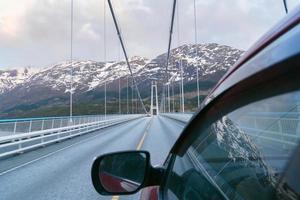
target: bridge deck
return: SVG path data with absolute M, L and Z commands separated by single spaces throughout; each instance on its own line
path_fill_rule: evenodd
M 157 165 L 162 163 L 167 155 L 170 148 L 174 143 L 183 128 L 184 124 L 174 120 L 162 117 L 147 117 L 104 129 L 41 148 L 16 156 L 1 160 L 0 165 L 0 189 L 1 199 L 98 199 L 111 199 L 111 197 L 101 197 L 97 194 L 92 185 L 90 175 L 90 170 L 93 158 L 101 154 L 114 151 L 141 149 L 150 151 L 152 158 L 152 164 Z M 133 199 L 137 195 L 119 198 L 122 199 Z

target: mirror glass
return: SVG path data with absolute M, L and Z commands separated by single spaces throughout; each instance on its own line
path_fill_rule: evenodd
M 99 176 L 101 184 L 106 191 L 113 193 L 124 193 L 133 192 L 137 190 L 143 182 L 148 162 L 146 153 L 142 152 L 128 152 L 124 153 L 119 153 L 107 155 L 103 157 L 99 164 Z

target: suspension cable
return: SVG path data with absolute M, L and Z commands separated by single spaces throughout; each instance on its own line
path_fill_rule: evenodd
M 163 113 L 165 110 L 165 94 L 166 90 L 165 86 L 167 86 L 168 88 L 167 92 L 168 98 L 168 110 L 170 110 L 170 102 L 169 89 L 169 75 L 168 71 L 170 55 L 172 40 L 173 29 L 174 21 L 176 6 L 176 0 L 173 1 L 173 2 L 171 18 L 171 21 L 169 35 L 168 47 L 166 63 L 165 68 L 165 80 L 163 86 L 162 94 L 161 107 L 163 102 Z
M 103 10 L 104 8 L 103 16 L 104 14 L 103 19 L 103 46 L 104 50 L 103 48 L 104 60 L 104 64 L 106 65 L 107 60 L 106 49 L 107 51 L 106 40 L 106 2 L 105 0 L 102 2 L 104 2 L 104 6 Z M 104 88 L 104 102 L 105 100 L 104 110 L 105 120 L 106 118 L 107 111 L 106 107 L 107 105 L 106 88 L 106 81 L 105 79 Z
M 194 0 L 194 20 L 195 40 L 196 56 L 197 58 L 198 54 L 198 47 L 197 42 L 198 44 L 197 37 L 197 15 L 196 4 L 196 0 Z M 197 82 L 196 80 L 197 86 L 197 103 L 199 109 L 200 106 L 200 100 L 199 85 L 199 73 L 198 66 L 196 63 L 196 76 Z
M 288 8 L 286 0 L 283 0 L 283 2 L 286 14 L 288 13 Z
M 73 0 L 71 0 L 71 9 L 70 7 L 71 12 L 71 16 L 70 33 L 70 58 L 71 66 L 70 73 L 71 77 L 70 84 L 70 122 L 72 122 L 73 110 Z
M 170 56 L 170 52 L 172 40 L 173 29 L 174 19 L 176 7 L 176 0 L 174 0 L 173 3 L 172 11 L 171 20 L 170 30 L 169 39 L 168 47 L 167 58 L 166 69 L 165 74 L 166 72 L 165 76 L 166 74 L 166 84 L 169 80 L 169 77 L 168 68 Z
M 184 73 L 182 63 L 182 58 L 180 58 L 180 64 L 179 62 L 180 66 L 181 80 L 181 105 L 182 111 L 184 114 L 185 110 L 184 105 L 185 104 L 184 101 L 184 83 L 183 85 L 184 79 Z M 179 6 L 177 6 L 177 30 L 178 48 L 180 45 L 180 29 L 179 24 L 180 26 L 179 19 Z
M 111 2 L 111 0 L 108 0 L 109 7 L 112 15 L 115 26 L 121 45 L 124 55 L 129 71 L 132 78 L 133 84 L 137 92 L 138 97 L 141 103 L 143 109 L 145 113 L 148 113 L 146 109 L 143 101 L 141 97 L 140 92 L 138 87 L 133 73 L 128 58 L 124 44 L 122 38 L 119 28 L 114 12 Z
M 119 77 L 119 114 L 123 113 L 121 111 L 121 82 L 120 84 L 121 80 L 121 77 Z M 118 62 L 122 61 L 120 59 L 120 45 L 118 42 Z
M 176 25 L 177 31 L 177 44 L 179 48 L 180 44 L 180 34 L 179 27 L 180 29 L 179 24 L 179 11 L 177 6 L 176 11 L 177 9 L 176 16 L 177 19 L 176 22 L 177 27 Z

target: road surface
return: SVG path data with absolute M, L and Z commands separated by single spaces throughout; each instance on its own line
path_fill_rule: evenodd
M 172 145 L 173 145 L 184 126 L 182 123 L 163 117 L 147 117 L 104 129 L 52 145 L 6 159 L 0 161 L 0 199 L 7 200 L 58 199 L 70 199 L 75 200 L 92 199 L 112 199 L 112 197 L 107 197 L 101 196 L 94 190 L 90 176 L 90 170 L 93 158 L 104 153 L 116 151 L 141 149 L 148 150 L 151 154 L 151 164 L 158 165 L 162 163 L 166 157 Z M 139 195 L 122 196 L 118 199 L 137 199 Z

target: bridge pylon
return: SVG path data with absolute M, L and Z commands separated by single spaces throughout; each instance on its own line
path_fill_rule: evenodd
M 151 101 L 150 114 L 153 115 L 159 115 L 159 107 L 158 102 L 157 87 L 157 83 L 152 81 L 151 84 Z M 154 94 L 155 96 L 155 106 L 154 103 Z M 155 93 L 154 91 L 155 89 Z

